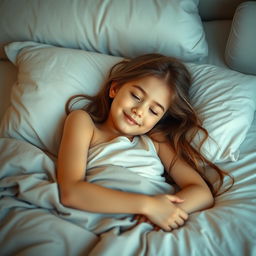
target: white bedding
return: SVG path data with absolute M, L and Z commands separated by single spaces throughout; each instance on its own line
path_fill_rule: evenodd
M 232 20 L 223 20 L 221 21 L 216 21 L 204 22 L 203 24 L 206 35 L 207 40 L 209 47 L 209 53 L 207 57 L 205 57 L 197 63 L 203 64 L 207 63 L 223 67 L 227 67 L 224 61 L 224 52 L 227 39 L 228 32 L 230 28 Z M 3 115 L 7 108 L 10 102 L 10 94 L 11 88 L 17 77 L 17 69 L 14 64 L 7 60 L 0 59 L 0 100 L 1 104 L 0 111 L 0 120 L 2 119 Z
M 172 232 L 154 231 L 150 225 L 146 223 L 135 226 L 131 215 L 110 215 L 94 214 L 63 207 L 59 202 L 57 186 L 55 181 L 54 160 L 38 148 L 24 141 L 0 138 L 0 179 L 0 193 L 1 197 L 0 206 L 1 239 L 0 244 L 1 255 L 48 255 L 97 255 L 123 255 L 218 255 L 256 255 L 255 211 L 256 207 L 256 163 L 256 118 L 241 148 L 240 159 L 236 162 L 231 162 L 220 165 L 234 176 L 236 181 L 234 186 L 227 192 L 216 198 L 216 203 L 214 207 L 208 210 L 192 214 L 185 226 Z M 127 172 L 117 168 L 117 170 L 110 170 L 107 177 L 116 177 L 116 171 L 123 172 L 121 183 L 131 179 Z M 127 184 L 127 189 L 132 189 L 133 183 Z M 229 180 L 225 179 L 225 186 L 229 185 Z M 136 174 L 135 179 L 138 183 L 140 178 Z M 111 185 L 111 178 L 105 184 Z
M 92 214 L 64 207 L 59 202 L 54 166 L 55 159 L 25 141 L 5 138 L 0 138 L 0 255 L 73 255 L 111 255 L 142 255 L 156 255 L 223 256 L 239 256 L 243 255 L 250 256 L 256 255 L 256 198 L 256 114 L 253 123 L 241 147 L 238 161 L 218 164 L 224 169 L 230 172 L 235 177 L 235 183 L 231 190 L 216 198 L 216 203 L 214 207 L 208 210 L 192 214 L 185 226 L 172 232 L 152 231 L 152 227 L 146 223 L 136 226 L 130 215 L 116 216 Z M 10 87 L 15 78 L 16 68 L 9 62 L 1 62 L 0 67 L 1 91 L 0 98 L 1 102 L 0 117 L 5 110 L 9 103 Z M 212 40 L 212 45 L 209 49 L 209 56 L 206 62 L 222 66 L 226 66 L 218 56 L 222 55 L 221 51 L 222 39 L 227 40 L 220 35 L 217 41 Z M 215 27 L 214 22 L 204 27 L 210 29 Z M 130 180 L 131 176 L 124 175 L 122 179 Z M 229 179 L 225 178 L 225 187 L 229 185 Z M 110 179 L 115 173 L 115 169 L 112 174 L 108 173 Z M 227 28 L 231 25 L 227 23 Z

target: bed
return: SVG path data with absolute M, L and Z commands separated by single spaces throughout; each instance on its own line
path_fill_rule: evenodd
M 203 256 L 218 255 L 251 256 L 256 255 L 256 120 L 256 53 L 255 49 L 256 37 L 252 30 L 255 26 L 256 1 L 183 0 L 169 1 L 106 1 L 95 0 L 59 1 L 39 0 L 29 1 L 1 0 L 0 5 L 0 44 L 1 48 L 0 75 L 0 255 L 137 255 L 186 255 Z M 124 58 L 130 58 L 140 54 L 155 51 L 182 59 L 192 73 L 193 82 L 190 92 L 191 101 L 211 136 L 201 148 L 205 156 L 232 175 L 235 181 L 231 189 L 216 197 L 213 208 L 191 214 L 185 226 L 171 232 L 155 231 L 149 223 L 136 224 L 132 215 L 102 214 L 85 212 L 65 207 L 60 203 L 55 171 L 58 148 L 65 117 L 64 103 L 72 95 L 83 92 L 92 95 L 96 93 L 111 66 Z M 90 181 L 116 189 L 149 194 L 159 193 L 158 188 L 148 181 L 120 167 L 89 177 Z M 209 167 L 206 173 L 216 187 L 218 184 Z M 222 192 L 230 185 L 230 178 L 225 176 Z M 200 138 L 199 133 L 192 142 L 196 147 Z M 74 106 L 79 108 L 81 101 Z

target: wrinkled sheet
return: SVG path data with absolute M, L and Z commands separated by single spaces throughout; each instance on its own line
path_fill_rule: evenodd
M 0 255 L 111 255 L 203 255 L 256 255 L 256 139 L 256 120 L 253 124 L 241 148 L 240 159 L 236 162 L 225 163 L 220 166 L 227 170 L 235 177 L 236 183 L 229 191 L 217 197 L 214 208 L 192 214 L 185 226 L 171 232 L 154 231 L 151 225 L 147 223 L 136 225 L 132 215 L 90 213 L 65 207 L 60 204 L 55 174 L 55 159 L 36 147 L 24 141 L 8 138 L 0 138 Z M 109 187 L 140 193 L 154 194 L 172 192 L 174 187 L 164 184 L 155 184 L 136 174 L 130 172 L 120 167 L 116 167 L 100 171 L 89 177 L 90 181 Z M 229 183 L 229 179 L 225 178 L 225 188 Z

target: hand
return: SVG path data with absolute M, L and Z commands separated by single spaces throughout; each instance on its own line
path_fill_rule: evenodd
M 143 215 L 138 214 L 134 216 L 133 220 L 137 221 L 136 222 L 135 226 L 140 224 L 143 223 L 147 223 L 154 227 L 155 232 L 156 231 L 158 231 L 161 229 L 153 223 L 144 215 Z
M 174 229 L 178 228 L 183 225 L 188 218 L 188 214 L 183 210 L 176 205 L 185 201 L 176 196 L 172 195 L 162 194 L 164 195 L 158 195 L 151 197 L 146 206 L 144 214 L 146 217 L 141 218 L 137 216 L 139 223 L 146 221 L 154 225 L 155 230 L 157 226 L 165 231 L 170 231 Z
M 144 215 L 137 214 L 136 216 L 135 214 L 134 220 L 136 220 L 136 225 L 138 225 L 142 223 L 147 223 L 151 224 L 154 228 L 155 231 L 159 231 L 161 229 L 158 226 L 153 223 Z M 169 195 L 169 200 L 173 203 L 181 203 L 185 201 L 176 196 Z M 184 224 L 183 222 L 182 226 Z M 184 221 L 185 223 L 185 220 Z

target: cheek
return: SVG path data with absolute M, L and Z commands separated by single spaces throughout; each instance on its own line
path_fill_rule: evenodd
M 115 101 L 116 106 L 129 106 L 131 104 L 130 101 L 130 99 L 126 96 L 128 95 L 118 95 L 120 96 L 116 98 Z
M 115 98 L 113 102 L 112 103 L 113 108 L 117 110 L 118 108 L 119 110 L 119 108 L 124 106 L 124 100 L 123 102 L 122 98 Z
M 146 126 L 149 126 L 153 128 L 160 120 L 160 118 L 150 117 L 149 117 L 145 119 L 145 122 Z

